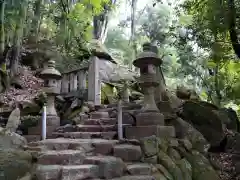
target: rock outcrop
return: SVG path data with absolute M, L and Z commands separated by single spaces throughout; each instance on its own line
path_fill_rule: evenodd
M 25 180 L 28 180 L 27 177 L 32 174 L 33 166 L 33 158 L 31 153 L 23 150 L 24 146 L 26 146 L 27 142 L 25 138 L 13 132 L 8 131 L 7 129 L 1 128 L 0 129 L 0 179 L 3 180 L 17 180 L 23 178 L 25 178 Z

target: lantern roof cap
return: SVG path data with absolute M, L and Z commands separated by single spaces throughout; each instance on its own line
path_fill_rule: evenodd
M 58 80 L 62 78 L 60 77 L 62 77 L 60 72 L 55 68 L 55 61 L 53 60 L 49 60 L 48 63 L 47 68 L 44 68 L 42 72 L 41 72 L 39 76 L 41 77 L 39 78 L 46 79 L 54 79 Z
M 142 52 L 138 55 L 137 56 L 136 60 L 134 60 L 133 65 L 140 68 L 145 65 L 148 64 L 152 64 L 156 66 L 157 66 L 161 65 L 162 61 L 158 56 L 158 51 L 157 46 L 152 45 L 151 43 L 147 42 L 142 45 L 143 51 L 144 52 Z

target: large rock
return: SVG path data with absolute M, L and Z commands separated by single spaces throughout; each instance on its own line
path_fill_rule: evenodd
M 181 116 L 183 117 L 183 119 L 191 124 L 200 132 L 201 132 L 208 142 L 213 146 L 219 145 L 222 140 L 223 140 L 225 136 L 224 132 L 224 128 L 221 116 L 218 111 L 217 107 L 211 104 L 204 102 L 199 102 L 187 101 L 183 104 Z
M 231 108 L 222 108 L 221 110 L 220 108 L 220 113 L 221 111 L 224 117 L 225 115 L 224 124 L 226 125 L 227 129 L 229 129 L 235 131 L 240 132 L 240 122 L 237 115 L 236 111 L 235 111 Z
M 174 180 L 186 180 L 183 177 L 182 171 L 180 169 L 175 163 L 167 154 L 160 150 L 158 154 L 159 165 L 160 164 L 162 164 L 168 171 L 169 172 L 170 172 L 173 177 Z
M 3 180 L 16 180 L 26 176 L 27 174 L 31 174 L 33 165 L 32 164 L 32 158 L 31 154 L 25 151 L 18 150 L 14 149 L 0 149 L 0 179 Z
M 157 155 L 157 154 L 159 150 L 159 144 L 158 140 L 156 136 L 149 136 L 151 137 L 147 137 L 140 139 L 140 144 L 142 149 L 145 156 L 148 157 L 152 156 Z
M 192 180 L 192 167 L 190 163 L 184 158 L 180 160 L 177 162 L 177 164 L 181 170 L 183 175 L 184 180 Z
M 220 180 L 220 179 L 217 173 L 213 168 L 209 161 L 200 153 L 196 151 L 191 152 L 193 153 L 187 153 L 186 152 L 185 157 L 190 164 L 191 164 L 192 168 L 192 175 L 194 180 L 214 180 Z
M 189 123 L 180 118 L 174 119 L 171 123 L 175 128 L 177 138 L 184 139 L 186 138 L 187 139 L 190 141 L 193 147 L 194 148 L 201 152 L 205 152 L 208 150 L 209 146 L 208 142 L 206 140 L 202 134 L 197 130 Z
M 18 127 L 21 123 L 20 118 L 20 110 L 19 108 L 15 108 L 11 113 L 8 119 L 7 126 L 6 124 L 6 129 L 7 129 L 12 132 L 16 132 L 16 131 Z
M 26 139 L 23 137 L 13 132 L 11 132 L 3 128 L 0 128 L 0 149 L 16 148 L 20 148 L 24 147 L 27 143 Z

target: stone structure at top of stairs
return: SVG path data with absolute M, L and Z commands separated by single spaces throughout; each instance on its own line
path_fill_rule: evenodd
M 152 46 L 152 45 L 147 43 L 143 45 L 143 51 L 137 58 L 133 63 L 136 67 L 140 68 L 140 78 L 139 82 L 144 93 L 144 105 L 142 109 L 142 112 L 137 115 L 136 120 L 136 127 L 126 127 L 126 138 L 131 139 L 138 139 L 149 136 L 154 135 L 158 137 L 175 137 L 175 130 L 173 126 L 165 126 L 163 114 L 160 113 L 156 105 L 154 98 L 154 93 L 155 87 L 159 85 L 156 75 L 156 70 L 159 65 L 161 65 L 162 61 L 157 55 L 158 50 L 156 46 Z
M 149 51 L 149 46 L 144 46 L 145 53 L 134 63 L 141 68 L 141 74 L 140 83 L 144 89 L 145 97 L 145 104 L 141 112 L 136 117 L 136 125 L 132 126 L 131 121 L 127 121 L 123 119 L 123 127 L 125 131 L 125 139 L 120 140 L 116 140 L 117 134 L 117 118 L 110 118 L 108 112 L 109 108 L 101 109 L 90 114 L 90 119 L 86 119 L 82 125 L 60 127 L 57 132 L 52 133 L 52 137 L 56 137 L 58 139 L 49 139 L 42 141 L 34 142 L 30 142 L 26 148 L 30 152 L 38 158 L 38 164 L 34 175 L 36 180 L 100 180 L 102 179 L 115 180 L 199 180 L 204 179 L 219 180 L 215 172 L 205 157 L 200 153 L 195 151 L 188 140 L 180 140 L 175 138 L 175 131 L 173 127 L 165 125 L 163 116 L 156 107 L 153 96 L 153 90 L 157 83 L 154 79 L 154 74 L 145 74 L 146 70 L 151 73 L 155 66 L 161 62 L 153 51 Z M 145 67 L 140 64 L 147 64 Z

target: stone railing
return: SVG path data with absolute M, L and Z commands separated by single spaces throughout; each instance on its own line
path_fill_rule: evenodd
M 79 68 L 68 72 L 63 73 L 62 76 L 63 77 L 59 86 L 61 86 L 61 94 L 65 94 L 87 88 L 87 80 L 86 69 L 83 69 Z

